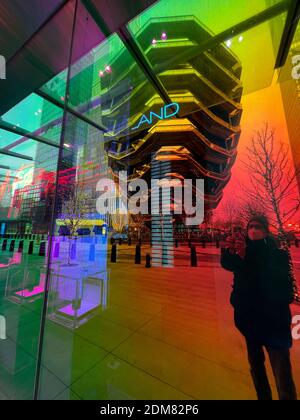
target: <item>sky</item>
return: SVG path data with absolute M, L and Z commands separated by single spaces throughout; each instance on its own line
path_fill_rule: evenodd
M 224 216 L 224 205 L 229 201 L 235 199 L 237 191 L 239 195 L 241 191 L 241 185 L 245 186 L 249 185 L 249 176 L 243 165 L 247 155 L 246 150 L 250 143 L 251 139 L 257 130 L 263 128 L 266 121 L 271 128 L 275 129 L 275 135 L 279 142 L 283 142 L 289 146 L 289 137 L 281 95 L 280 86 L 276 81 L 277 79 L 275 75 L 272 85 L 265 89 L 257 91 L 248 95 L 242 97 L 243 115 L 241 121 L 241 129 L 242 133 L 240 139 L 238 147 L 238 156 L 232 170 L 232 177 L 229 183 L 224 190 L 224 197 L 216 212 L 217 215 Z M 294 221 L 300 221 L 300 215 L 296 214 Z M 291 164 L 293 163 L 290 147 L 289 148 Z M 295 198 L 299 195 L 298 190 L 295 190 Z

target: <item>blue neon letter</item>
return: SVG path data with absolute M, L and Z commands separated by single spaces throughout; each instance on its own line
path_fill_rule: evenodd
M 166 105 L 164 108 L 164 118 L 166 119 L 170 118 L 178 113 L 180 108 L 178 103 L 171 103 L 173 104 Z M 168 115 L 167 113 L 167 109 L 172 107 L 176 107 L 176 111 L 172 112 L 174 113 Z

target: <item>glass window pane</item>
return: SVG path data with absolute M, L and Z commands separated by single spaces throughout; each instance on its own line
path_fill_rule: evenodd
M 64 70 L 53 78 L 40 88 L 40 91 L 50 96 L 57 101 L 58 101 L 62 104 L 64 104 L 65 100 L 66 90 L 67 70 Z
M 139 65 L 120 32 L 105 36 L 79 0 L 71 61 L 69 56 L 74 0 L 69 0 L 53 22 L 53 26 L 43 30 L 42 53 L 37 61 L 31 60 L 34 49 L 39 47 L 40 37 L 26 48 L 27 73 L 19 77 L 25 82 L 32 68 L 40 78 L 28 81 L 29 95 L 15 88 L 20 96 L 9 111 L 1 112 L 0 129 L 0 399 L 32 399 L 34 387 L 39 379 L 38 399 L 212 399 L 253 398 L 256 390 L 247 383 L 252 379 L 238 373 L 244 369 L 244 354 L 233 324 L 228 295 L 232 286 L 232 277 L 220 267 L 221 243 L 227 236 L 246 228 L 250 213 L 262 209 L 248 200 L 248 184 L 260 189 L 266 179 L 257 182 L 255 170 L 243 169 L 252 141 L 261 139 L 254 131 L 262 129 L 276 150 L 283 138 L 283 153 L 289 156 L 291 150 L 296 165 L 300 162 L 299 133 L 299 83 L 289 77 L 276 85 L 274 67 L 287 14 L 282 12 L 236 36 L 214 42 L 214 37 L 229 28 L 281 2 L 277 0 L 192 0 L 187 3 L 177 0 L 161 0 L 127 25 L 147 64 L 161 83 L 172 102 L 166 104 L 150 76 Z M 165 184 L 167 179 L 181 183 L 185 180 L 203 181 L 203 192 L 194 183 L 191 199 L 200 194 L 204 209 L 204 219 L 189 226 L 186 207 L 175 193 L 155 197 L 152 186 Z M 282 225 L 291 236 L 291 255 L 296 265 L 298 259 L 299 211 L 292 216 L 283 208 L 272 209 L 268 201 L 273 235 L 282 234 Z M 135 193 L 131 180 L 141 181 L 138 206 L 148 199 L 146 215 L 117 213 L 124 195 Z M 105 178 L 114 180 L 116 200 L 104 215 L 97 207 L 98 199 L 103 193 L 97 183 Z M 46 277 L 50 280 L 41 353 L 41 372 L 36 378 L 37 355 Z M 283 185 L 295 167 L 288 161 L 281 167 L 288 173 L 277 177 Z M 288 200 L 299 203 L 296 180 Z M 55 46 L 59 37 L 53 36 L 53 28 L 66 36 L 66 42 Z M 298 54 L 298 32 L 290 52 Z M 120 183 L 121 170 L 127 174 L 126 185 Z M 278 211 L 282 212 L 284 223 L 278 225 Z M 150 206 L 161 201 L 158 213 Z M 293 359 L 299 350 L 297 342 L 292 351 Z M 165 204 L 170 204 L 170 214 L 164 214 Z M 158 348 L 162 357 L 152 359 Z M 97 8 L 102 0 L 92 0 Z M 220 371 L 226 381 L 220 382 Z M 6 339 L 1 341 L 4 327 Z M 232 359 L 233 348 L 238 356 Z
M 1 148 L 4 148 L 8 146 L 21 137 L 18 134 L 12 133 L 2 129 L 0 129 L 0 142 Z
M 289 52 L 285 65 L 279 69 L 278 80 L 279 84 L 280 83 L 293 80 L 297 84 L 299 83 L 300 77 L 299 65 L 300 61 L 300 23 L 299 21 L 297 27 Z
M 25 99 L 10 110 L 1 116 L 3 121 L 19 128 L 26 130 L 31 133 L 45 138 L 59 145 L 62 123 L 63 109 L 60 108 L 45 100 L 38 95 L 32 94 Z
M 135 39 L 148 60 L 153 70 L 171 94 L 175 91 L 178 97 L 187 103 L 199 99 L 206 107 L 226 99 L 226 88 L 231 98 L 236 92 L 239 97 L 242 86 L 243 93 L 247 94 L 270 85 L 274 75 L 274 68 L 280 40 L 284 27 L 287 14 L 285 12 L 265 23 L 254 27 L 232 38 L 224 39 L 222 44 L 215 43 L 214 37 L 224 30 L 265 9 L 266 1 L 248 2 L 198 2 L 192 3 L 192 12 L 187 15 L 184 4 L 180 2 L 161 1 L 134 20 L 128 25 Z M 190 90 L 190 85 L 203 91 L 203 97 L 189 98 Z M 264 54 L 268 54 L 267 59 Z
M 116 137 L 125 136 L 130 133 L 130 129 L 136 125 L 141 117 L 146 107 L 146 102 L 152 97 L 158 96 L 153 86 L 151 85 L 118 36 L 115 34 L 96 47 L 86 56 L 72 66 L 69 98 L 68 105 L 84 115 L 107 130 L 112 137 Z
M 192 17 L 214 34 L 218 34 L 235 25 L 279 3 L 282 0 L 254 0 L 250 2 L 246 0 L 241 0 L 237 2 L 236 0 L 189 0 L 188 5 L 181 0 L 161 0 L 130 22 L 129 27 L 133 35 L 140 39 L 140 43 L 144 51 L 151 43 L 153 39 L 160 41 L 163 34 L 166 33 L 167 37 L 176 38 L 174 34 L 178 35 L 182 33 L 182 27 L 187 27 L 188 23 Z M 146 30 L 140 31 L 145 26 Z M 175 21 L 177 25 L 173 23 Z
M 222 44 L 208 49 L 197 55 L 193 55 L 188 64 L 181 63 L 179 58 L 175 68 L 159 73 L 159 78 L 167 89 L 172 99 L 181 104 L 181 117 L 198 111 L 202 107 L 214 112 L 219 104 L 225 109 L 219 115 L 226 123 L 230 123 L 230 115 L 235 115 L 237 110 L 241 114 L 241 97 L 248 94 L 267 87 L 271 84 L 275 73 L 274 69 L 280 41 L 286 18 L 286 13 L 228 40 Z
M 7 399 L 32 399 L 35 382 L 36 364 L 42 307 L 46 275 L 48 236 L 51 220 L 55 186 L 55 176 L 58 158 L 58 148 L 43 144 L 31 139 L 18 136 L 18 138 L 2 130 L 0 135 L 7 139 L 14 137 L 15 146 L 0 151 L 0 223 L 1 227 L 0 240 L 0 308 L 1 321 L 5 320 L 5 324 L 1 324 L 1 336 L 5 325 L 6 340 L 1 340 L 0 349 L 0 391 Z M 41 380 L 53 381 L 54 377 L 49 371 L 42 369 Z
M 69 59 L 69 54 L 75 5 L 75 0 L 70 0 L 66 2 L 60 1 L 62 7 L 60 8 L 50 21 L 46 22 L 41 28 L 33 37 L 29 38 L 27 43 L 9 60 L 7 60 L 7 80 L 1 81 L 0 102 L 0 114 L 4 114 L 31 94 L 39 89 L 56 75 L 68 67 Z M 36 6 L 35 15 L 40 16 L 39 9 L 43 6 L 39 2 L 39 6 Z M 56 0 L 52 7 L 57 6 Z M 50 15 L 49 6 L 46 9 Z M 16 3 L 15 7 L 17 10 L 18 6 Z M 26 23 L 30 22 L 29 17 Z M 32 28 L 32 35 L 34 33 Z
M 92 51 L 105 37 L 99 29 L 94 20 L 89 14 L 81 2 L 78 2 L 77 9 L 74 38 L 73 42 L 71 62 L 75 63 L 87 54 L 87 51 Z M 57 74 L 41 87 L 40 90 L 60 102 L 64 103 L 66 98 L 65 95 L 67 83 L 67 67 L 69 63 L 65 60 L 65 65 L 61 67 L 62 71 Z M 81 87 L 83 98 L 86 94 L 84 85 L 79 87 Z M 72 101 L 68 104 L 72 107 Z M 89 52 L 88 57 L 91 56 Z M 66 58 L 69 58 L 69 54 Z
M 58 199 L 55 211 L 55 228 L 52 248 L 50 270 L 50 290 L 43 353 L 43 365 L 53 372 L 66 386 L 70 386 L 86 369 L 102 357 L 106 353 L 76 336 L 80 326 L 86 326 L 89 320 L 95 319 L 107 307 L 109 276 L 107 266 L 107 250 L 108 244 L 107 215 L 100 215 L 96 208 L 97 190 L 96 186 L 101 177 L 107 175 L 108 167 L 107 157 L 104 148 L 104 137 L 102 132 L 70 114 L 67 114 L 65 130 L 65 136 L 69 145 L 64 150 L 59 166 L 58 179 Z M 53 357 L 53 349 L 60 352 L 58 357 Z M 86 351 L 88 355 L 83 361 L 82 356 Z M 39 392 L 44 392 L 43 385 Z
M 70 0 L 57 11 L 56 15 L 43 26 L 41 30 L 32 37 L 20 51 L 16 51 L 18 45 L 22 46 L 26 39 L 13 43 L 7 62 L 7 79 L 1 80 L 0 105 L 0 276 L 0 399 L 33 400 L 36 381 L 38 348 L 47 269 L 48 236 L 51 230 L 52 213 L 56 186 L 56 177 L 63 110 L 42 98 L 34 92 L 68 66 L 68 62 L 75 1 Z M 19 8 L 14 17 L 18 19 L 17 24 L 24 27 L 24 35 L 33 34 L 43 19 L 51 13 L 52 7 L 46 5 L 44 9 L 40 10 L 44 1 L 36 3 L 33 17 L 31 7 L 27 8 L 17 1 L 13 7 Z M 41 366 L 40 383 L 48 385 L 40 396 L 44 399 L 52 399 L 66 387 L 47 369 Z M 22 33 L 21 27 L 17 28 L 10 22 L 17 35 Z M 55 9 L 60 2 L 55 0 L 52 5 Z M 6 45 L 12 40 L 3 39 Z

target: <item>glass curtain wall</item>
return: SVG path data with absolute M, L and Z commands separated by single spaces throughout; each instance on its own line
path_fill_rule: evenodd
M 38 370 L 39 341 L 41 330 L 50 251 L 53 213 L 56 193 L 58 162 L 61 151 L 67 147 L 63 141 L 64 105 L 48 100 L 36 93 L 32 93 L 26 97 L 26 90 L 18 92 L 19 98 L 10 98 L 10 102 L 17 101 L 10 109 L 2 113 L 0 123 L 0 313 L 1 332 L 0 349 L 0 399 L 30 400 L 34 398 L 37 374 L 41 382 L 47 384 L 40 398 L 49 399 L 55 398 L 58 379 L 45 366 Z M 29 82 L 37 82 L 53 78 L 54 74 L 51 69 L 56 62 L 61 69 L 68 68 L 68 58 L 71 45 L 73 23 L 75 14 L 75 1 L 70 1 L 57 13 L 51 22 L 43 26 L 40 33 L 47 42 L 47 47 L 41 50 L 41 54 L 32 59 L 37 46 L 35 37 L 29 40 L 21 51 L 16 53 L 7 63 L 8 67 L 22 56 L 23 66 L 19 68 L 18 81 L 23 80 L 24 86 L 28 86 Z M 66 96 L 66 79 L 62 76 L 58 82 L 61 96 Z M 57 48 L 60 32 L 63 28 L 65 35 L 65 43 Z M 50 49 L 55 50 L 55 54 L 48 55 Z
M 254 398 L 241 353 L 242 344 L 231 328 L 232 321 L 226 304 L 231 285 L 218 264 L 221 235 L 242 223 L 236 195 L 240 181 L 247 186 L 250 176 L 245 174 L 241 164 L 254 132 L 267 122 L 282 136 L 296 165 L 300 162 L 297 144 L 298 82 L 292 76 L 293 57 L 298 53 L 298 31 L 290 56 L 277 81 L 274 69 L 291 2 L 278 0 L 232 1 L 190 1 L 188 8 L 179 0 L 161 0 L 111 34 L 96 8 L 87 8 L 93 1 L 70 0 L 42 30 L 52 49 L 32 59 L 37 43 L 33 38 L 25 47 L 24 84 L 31 73 L 35 75 L 36 85 L 0 116 L 0 399 L 168 399 L 245 398 Z M 204 179 L 204 221 L 192 227 L 187 226 L 186 215 L 174 212 L 178 204 L 172 195 L 172 215 L 159 214 L 121 214 L 126 199 L 120 181 L 122 171 L 130 182 L 134 180 L 145 186 L 159 185 L 160 180 Z M 106 192 L 103 182 L 114 184 L 115 201 L 108 193 L 105 204 L 109 212 L 101 211 L 97 204 L 100 193 Z M 140 207 L 150 198 L 150 189 L 137 200 Z M 58 34 L 64 34 L 65 45 L 58 41 Z M 192 261 L 192 244 L 197 248 Z M 285 223 L 297 227 L 294 219 Z

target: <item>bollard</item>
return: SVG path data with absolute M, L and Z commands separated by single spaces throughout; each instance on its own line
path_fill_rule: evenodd
M 116 244 L 114 244 L 112 245 L 111 254 L 111 263 L 116 263 L 117 261 L 117 248 Z
M 4 239 L 2 246 L 2 251 L 6 251 L 7 247 L 7 239 Z
M 90 246 L 89 257 L 89 261 L 95 261 L 95 257 L 96 249 L 95 244 L 91 244 Z
M 136 245 L 135 258 L 135 264 L 141 264 L 141 247 L 138 243 L 138 245 Z
M 191 267 L 196 267 L 198 266 L 197 261 L 197 254 L 196 247 L 193 245 L 191 248 Z
M 75 258 L 76 260 L 76 242 L 74 242 L 71 244 L 70 255 L 70 259 L 74 260 Z
M 149 253 L 147 253 L 146 256 L 146 263 L 145 267 L 147 268 L 151 268 L 151 257 Z
M 55 244 L 53 257 L 55 258 L 59 258 L 60 252 L 60 244 L 61 243 L 57 242 Z
M 19 253 L 23 252 L 24 245 L 24 241 L 22 240 L 21 240 L 18 247 L 18 251 Z
M 28 254 L 31 255 L 33 254 L 34 245 L 34 241 L 30 241 L 28 249 Z
M 39 256 L 45 256 L 46 252 L 46 244 L 45 242 L 41 242 L 39 252 Z
M 10 244 L 9 252 L 10 250 L 10 252 L 14 252 L 15 242 L 15 240 L 12 240 Z

